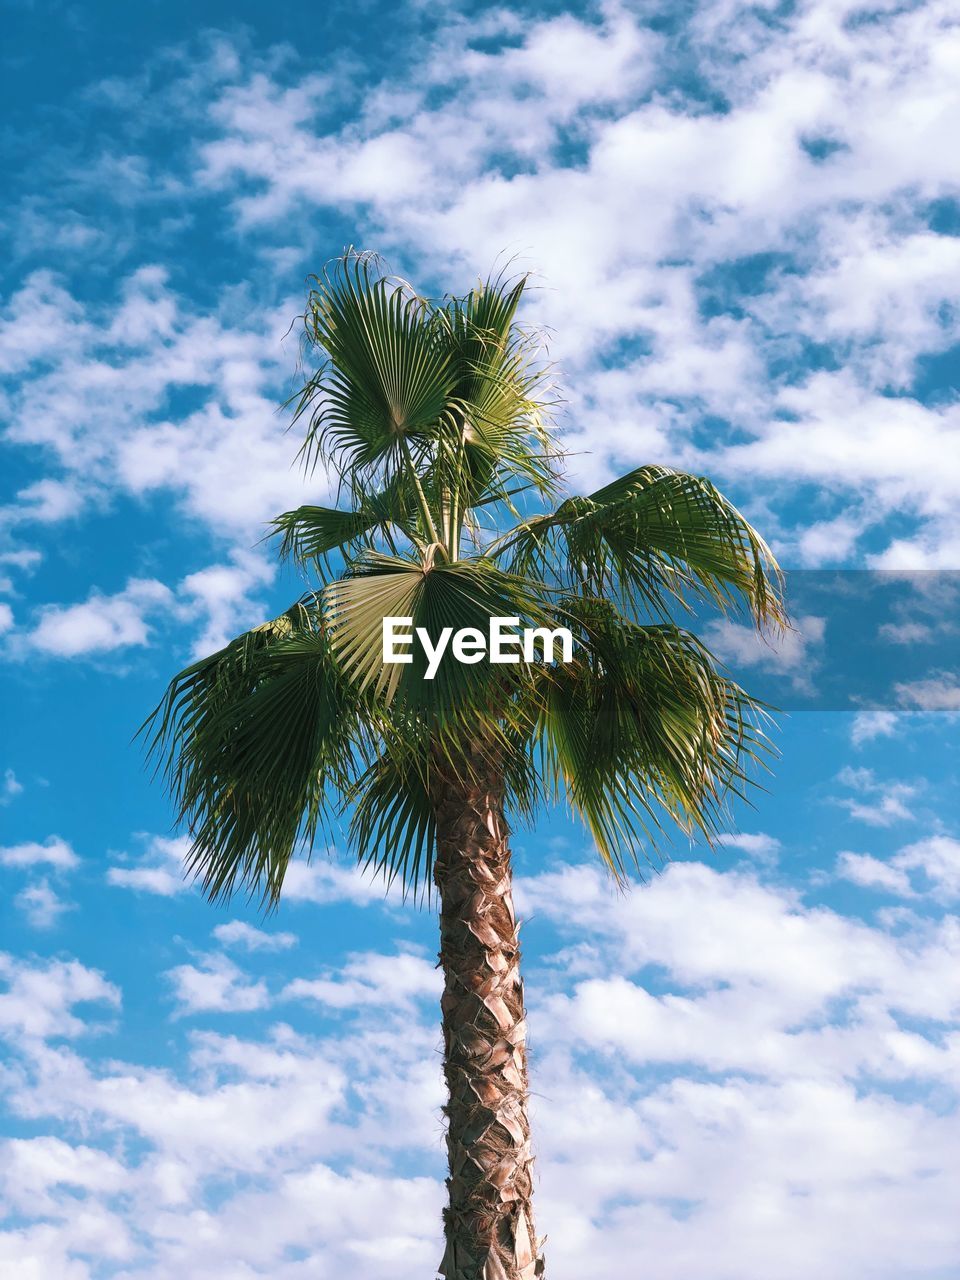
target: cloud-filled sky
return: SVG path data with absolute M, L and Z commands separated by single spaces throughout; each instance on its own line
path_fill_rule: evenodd
M 17 1280 L 418 1280 L 433 1273 L 443 1200 L 435 920 L 359 876 L 343 843 L 293 868 L 279 914 L 263 920 L 252 907 L 209 908 L 180 876 L 184 843 L 131 738 L 167 677 L 240 630 L 276 613 L 300 592 L 263 542 L 264 521 L 329 487 L 324 476 L 302 477 L 280 405 L 296 387 L 305 278 L 349 243 L 376 250 L 425 292 L 463 291 L 494 266 L 531 270 L 526 318 L 549 336 L 572 486 L 591 487 L 649 461 L 708 473 L 765 533 L 797 582 L 820 580 L 779 650 L 758 646 L 735 625 L 704 619 L 708 640 L 746 679 L 778 679 L 791 707 L 776 733 L 779 760 L 716 850 L 677 843 L 672 863 L 627 894 L 608 883 L 582 831 L 561 814 L 514 836 L 524 919 L 540 1226 L 553 1280 L 646 1273 L 655 1280 L 947 1280 L 960 1274 L 960 819 L 955 654 L 960 589 L 960 16 L 950 1 L 157 6 L 6 0 L 0 58 L 0 1276 Z M 888 696 L 838 711 L 826 656 L 839 625 L 881 654 Z M 823 578 L 811 571 L 886 570 L 897 599 L 880 622 L 849 594 L 843 623 L 821 598 Z

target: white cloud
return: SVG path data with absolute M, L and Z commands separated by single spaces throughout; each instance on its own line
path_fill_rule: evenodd
M 838 780 L 844 785 L 861 793 L 865 800 L 845 799 L 839 801 L 853 818 L 871 825 L 885 827 L 899 821 L 912 819 L 913 814 L 907 804 L 917 793 L 917 787 L 908 783 L 879 781 L 871 769 L 846 767 L 838 774 Z
M 42 561 L 42 553 L 35 549 L 24 548 L 17 550 L 0 551 L 0 564 L 14 566 L 28 573 Z
M 5 602 L 0 601 L 0 634 L 12 629 L 14 625 L 14 615 L 11 606 Z
M 5 566 L 18 569 L 26 573 L 31 572 L 42 559 L 41 553 L 34 549 L 24 548 L 17 550 L 0 551 L 0 570 Z M 4 572 L 0 572 L 0 594 L 13 594 L 15 590 L 14 580 Z M 12 621 L 12 615 L 0 610 L 2 614 Z M 2 516 L 0 516 L 0 523 L 2 523 Z
M 34 1215 L 38 1208 L 53 1216 L 63 1207 L 58 1191 L 68 1187 L 75 1193 L 110 1193 L 122 1191 L 128 1174 L 123 1164 L 103 1151 L 90 1146 L 74 1145 L 53 1136 L 7 1139 L 2 1145 L 3 1156 L 0 1175 L 5 1201 L 22 1212 Z
M 960 900 L 960 840 L 944 835 L 936 835 L 905 846 L 886 862 L 870 856 L 846 852 L 838 855 L 837 874 L 842 878 L 867 887 L 882 889 L 906 898 L 926 894 L 945 902 Z
M 175 967 L 165 975 L 172 985 L 179 1015 L 203 1012 L 246 1012 L 264 1008 L 269 1002 L 267 987 L 263 981 L 250 979 L 237 965 L 223 955 L 211 954 L 201 957 L 199 966 L 187 964 Z
M 68 658 L 94 653 L 103 653 L 121 648 L 144 646 L 149 643 L 151 632 L 146 616 L 168 610 L 173 602 L 173 594 L 164 584 L 154 579 L 131 579 L 122 591 L 111 596 L 105 596 L 95 592 L 83 603 L 63 607 L 48 605 L 41 608 L 35 628 L 21 638 L 20 653 L 37 650 L 45 653 Z
M 616 1087 L 598 1091 L 591 1076 L 573 1075 L 542 1117 L 545 1128 L 554 1116 L 574 1116 L 576 1128 L 563 1130 L 566 1152 L 551 1140 L 549 1161 L 541 1162 L 541 1216 L 549 1214 L 551 1258 L 558 1258 L 562 1276 L 615 1273 L 635 1266 L 640 1230 L 643 1254 L 657 1259 L 657 1276 L 670 1280 L 697 1273 L 721 1280 L 768 1272 L 786 1280 L 799 1280 L 815 1268 L 832 1280 L 867 1274 L 894 1280 L 898 1275 L 947 1275 L 957 1253 L 954 1235 L 941 1229 L 949 1217 L 950 1163 L 936 1117 L 923 1109 L 902 1108 L 879 1093 L 864 1098 L 853 1084 L 799 1080 L 770 1085 L 745 1075 L 725 1080 L 680 1079 L 638 1097 Z M 924 1223 L 921 1253 L 899 1226 L 912 1215 Z M 591 1126 L 591 1111 L 609 1112 L 620 1121 L 618 1134 Z M 592 1107 L 577 1106 L 576 1090 L 588 1089 Z M 611 1169 L 624 1171 L 615 1180 L 628 1190 L 614 1191 Z M 789 1252 L 782 1249 L 785 1233 L 792 1240 Z
M 23 1037 L 31 1041 L 38 1038 L 78 1036 L 89 1029 L 83 1018 L 74 1013 L 74 1006 L 94 1002 L 116 1007 L 120 1002 L 120 991 L 100 973 L 74 961 L 52 960 L 35 964 L 0 952 L 0 980 L 7 988 L 0 992 L 0 1036 Z
M 812 567 L 847 564 L 855 550 L 857 542 L 865 527 L 863 518 L 852 518 L 848 512 L 828 520 L 815 521 L 806 528 L 799 531 L 796 540 L 796 552 L 802 565 Z
M 901 682 L 894 685 L 894 691 L 900 704 L 906 707 L 933 712 L 953 712 L 960 711 L 960 682 L 954 673 L 945 673 L 940 676 L 934 676 L 923 680 L 911 682 Z
M 29 924 L 34 928 L 42 930 L 52 928 L 64 912 L 73 909 L 74 905 L 63 901 L 45 880 L 24 888 L 16 897 L 15 904 L 24 914 Z
M 236 634 L 252 624 L 263 620 L 264 607 L 248 595 L 250 591 L 270 584 L 275 577 L 276 567 L 260 555 L 236 550 L 231 555 L 232 563 L 211 565 L 184 578 L 177 590 L 185 610 L 192 613 L 198 607 L 204 620 L 204 628 L 193 644 L 194 657 L 201 657 L 222 647 Z
M 17 778 L 13 768 L 4 770 L 2 781 L 0 781 L 0 805 L 6 805 L 23 792 L 24 788 Z
M 83 496 L 77 484 L 53 478 L 42 478 L 17 491 L 15 503 L 0 511 L 0 522 L 11 525 L 21 522 L 33 522 L 43 524 L 55 524 L 79 514 L 83 506 Z
M 284 900 L 288 902 L 303 902 L 324 905 L 341 902 L 363 905 L 386 901 L 386 892 L 382 880 L 354 865 L 343 865 L 315 856 L 310 862 L 299 860 L 291 863 L 286 872 L 283 889 Z
M 901 897 L 912 897 L 913 892 L 908 874 L 896 861 L 886 862 L 867 854 L 860 854 L 850 851 L 842 851 L 837 858 L 836 870 L 839 877 L 864 887 L 883 890 Z
M 281 342 L 299 302 L 291 300 L 275 311 L 234 323 L 225 316 L 203 314 L 169 288 L 164 270 L 154 266 L 141 269 L 122 282 L 119 307 L 82 305 L 48 276 L 41 281 L 42 291 L 53 290 L 64 313 L 73 314 L 70 344 L 31 346 L 29 360 L 19 339 L 16 369 L 23 379 L 9 396 L 10 440 L 45 452 L 65 475 L 43 477 L 19 494 L 16 503 L 6 509 L 6 520 L 53 522 L 77 515 L 91 498 L 113 489 L 136 497 L 161 489 L 173 490 L 186 513 L 247 544 L 263 533 L 263 522 L 283 509 L 327 492 L 325 477 L 306 478 L 292 465 L 293 455 L 277 405 L 289 389 L 296 348 L 285 351 Z M 30 278 L 9 304 L 18 316 L 36 303 L 37 277 Z M 188 396 L 194 407 L 167 415 L 171 395 Z
M 114 886 L 166 897 L 174 896 L 190 890 L 191 884 L 184 871 L 184 860 L 188 854 L 191 842 L 188 837 L 171 838 L 158 836 L 148 836 L 145 852 L 137 858 L 134 866 L 113 865 L 108 869 L 106 877 L 108 883 Z
M 328 85 L 317 76 L 283 89 L 261 74 L 223 94 L 212 113 L 223 136 L 203 146 L 203 180 L 234 194 L 234 207 L 246 224 L 281 219 L 292 205 L 356 203 L 378 241 L 481 270 L 506 248 L 526 250 L 550 286 L 534 302 L 570 372 L 578 426 L 570 442 L 594 453 L 571 462 L 592 479 L 648 453 L 738 479 L 814 480 L 826 491 L 872 497 L 853 519 L 841 516 L 790 536 L 805 564 L 849 555 L 862 533 L 896 507 L 914 512 L 935 541 L 955 536 L 936 527 L 960 481 L 949 461 L 932 476 L 925 459 L 955 457 L 956 409 L 933 408 L 888 390 L 909 391 L 918 355 L 946 350 L 960 333 L 954 300 L 960 263 L 955 239 L 927 227 L 922 202 L 955 194 L 956 176 L 937 160 L 957 123 L 949 7 L 942 2 L 881 11 L 872 22 L 846 23 L 833 3 L 808 4 L 772 26 L 755 21 L 738 5 L 709 5 L 683 28 L 683 49 L 697 72 L 683 89 L 670 78 L 674 65 L 640 18 L 607 8 L 602 23 L 492 16 L 454 23 L 421 62 L 420 86 L 384 84 L 342 130 L 321 131 L 315 120 Z M 741 316 L 702 314 L 696 294 L 711 271 L 765 252 L 781 255 L 757 289 L 736 297 Z M 802 362 L 804 341 L 830 346 L 844 369 L 790 380 L 773 371 L 786 357 Z M 609 338 L 641 334 L 651 353 L 607 371 L 595 362 Z M 739 439 L 694 446 L 692 429 L 705 411 L 734 422 Z M 562 159 L 567 115 L 581 93 L 589 103 L 575 159 Z M 699 75 L 729 102 L 729 111 L 710 110 L 692 88 Z M 471 40 L 507 38 L 494 52 L 476 52 Z M 441 84 L 447 93 L 435 109 L 426 95 Z M 619 411 L 611 414 L 607 386 L 618 388 Z M 922 147 L 910 121 L 925 119 Z M 818 156 L 815 143 L 833 143 L 833 154 Z
M 703 628 L 703 639 L 712 652 L 724 662 L 781 674 L 789 678 L 794 688 L 802 692 L 812 690 L 812 679 L 820 664 L 826 629 L 826 619 L 812 614 L 791 620 L 791 628 L 779 634 L 762 635 L 752 626 L 735 622 L 727 618 L 714 620 Z
M 952 311 L 960 274 L 960 243 L 953 237 L 899 225 L 879 209 L 866 213 L 828 216 L 820 223 L 826 259 L 808 276 L 795 276 L 790 283 L 797 308 L 796 323 L 801 330 L 817 340 L 832 339 L 850 343 L 863 372 L 899 387 L 910 385 L 917 355 L 944 349 L 957 339 L 957 317 Z M 878 361 L 893 359 L 884 369 Z
M 442 980 L 435 963 L 429 962 L 418 955 L 405 953 L 390 956 L 377 953 L 365 953 L 351 956 L 345 965 L 334 974 L 318 979 L 296 979 L 283 988 L 282 997 L 290 1000 L 307 999 L 335 1009 L 372 1005 L 393 1008 L 406 1005 L 413 999 L 428 997 L 438 1000 L 442 987 Z
M 517 882 L 521 911 L 596 949 L 599 967 L 588 977 L 551 965 L 552 984 L 527 959 L 540 1229 L 548 1233 L 547 1262 L 559 1277 L 628 1271 L 635 1260 L 638 1228 L 667 1280 L 679 1280 L 709 1258 L 711 1280 L 765 1273 L 800 1280 L 825 1259 L 829 1280 L 870 1273 L 882 1280 L 950 1274 L 959 1244 L 937 1228 L 950 1219 L 957 1120 L 952 1106 L 903 1094 L 908 1085 L 950 1089 L 960 1082 L 958 940 L 951 922 L 908 921 L 888 930 L 804 904 L 797 894 L 748 874 L 675 863 L 649 885 L 621 894 L 598 866 L 566 867 Z M 26 1193 L 50 1226 L 49 1257 L 104 1259 L 106 1244 L 84 1250 L 70 1233 L 67 1197 L 81 1197 L 92 1212 L 115 1215 L 114 1236 L 135 1225 L 140 1251 L 118 1274 L 158 1280 L 189 1264 L 191 1277 L 216 1280 L 225 1269 L 286 1280 L 319 1261 L 367 1280 L 412 1280 L 438 1262 L 442 1171 L 434 968 L 422 956 L 364 952 L 320 980 L 343 985 L 337 1031 L 312 1039 L 279 1024 L 262 1040 L 197 1032 L 180 1075 L 131 1063 L 88 1063 L 75 1050 L 33 1048 L 9 1096 L 26 1124 L 83 1124 L 80 1139 L 8 1154 Z M 215 1008 L 232 1004 L 235 967 L 226 973 Z M 923 1233 L 920 1250 L 904 1223 Z
M 460 65 L 481 94 L 491 75 L 504 77 L 510 90 L 519 98 L 525 98 L 531 89 L 540 92 L 547 101 L 550 114 L 557 118 L 572 117 L 585 106 L 616 101 L 645 88 L 652 82 L 653 62 L 660 43 L 652 33 L 639 28 L 626 14 L 612 10 L 604 25 L 588 24 L 568 13 L 532 26 L 522 45 L 507 48 L 493 55 L 469 50 Z M 511 108 L 487 98 L 488 111 Z
M 192 112 L 183 135 L 201 135 L 195 176 L 259 231 L 263 262 L 308 254 L 289 234 L 288 209 L 324 205 L 351 212 L 363 238 L 456 283 L 518 248 L 549 285 L 531 298 L 532 315 L 552 326 L 572 400 L 571 463 L 583 481 L 651 456 L 703 469 L 748 489 L 759 482 L 758 509 L 786 507 L 770 487 L 807 479 L 857 505 L 855 514 L 811 519 L 808 511 L 781 538 L 808 564 L 853 554 L 860 537 L 897 509 L 916 520 L 917 533 L 893 539 L 881 555 L 928 557 L 956 543 L 956 406 L 923 404 L 909 394 L 918 356 L 945 351 L 956 339 L 957 240 L 928 226 L 929 201 L 954 196 L 957 176 L 943 161 L 956 127 L 951 11 L 946 0 L 883 9 L 869 22 L 847 22 L 833 0 L 815 0 L 769 25 L 737 5 L 711 3 L 669 34 L 612 5 L 596 16 L 525 17 L 502 10 L 449 21 L 419 48 L 416 84 L 404 75 L 369 85 L 339 126 L 329 111 L 352 94 L 346 70 L 294 80 L 282 52 L 260 59 L 232 46 L 209 77 L 183 65 L 180 87 L 163 87 L 168 110 Z M 279 345 L 297 300 L 260 314 L 226 301 L 214 316 L 200 314 L 175 292 L 163 267 L 152 263 L 130 274 L 112 308 L 84 305 L 51 273 L 37 273 L 11 298 L 0 333 L 0 359 L 12 373 L 30 371 L 30 395 L 13 397 L 13 438 L 49 448 L 85 491 L 101 485 L 139 494 L 168 487 L 186 510 L 217 529 L 245 532 L 306 491 L 294 474 L 273 410 L 290 365 Z M 53 372 L 44 315 L 69 317 L 69 336 Z M 801 374 L 810 342 L 828 349 L 838 369 Z M 104 97 L 122 111 L 145 95 L 141 79 Z M 134 155 L 141 188 L 175 181 Z M 758 281 L 746 289 L 723 274 L 754 262 Z M 644 352 L 609 361 L 610 343 L 640 340 Z M 197 407 L 172 415 L 168 395 L 187 390 Z
M 438 1182 L 426 1177 L 402 1177 L 358 1170 L 340 1173 L 319 1161 L 285 1175 L 266 1193 L 251 1189 L 234 1197 L 222 1213 L 207 1219 L 201 1232 L 184 1212 L 157 1214 L 156 1231 L 163 1239 L 159 1265 L 139 1274 L 160 1280 L 169 1264 L 165 1259 L 190 1258 L 191 1274 L 202 1280 L 215 1280 L 222 1272 L 224 1256 L 242 1258 L 251 1274 L 293 1280 L 304 1274 L 303 1265 L 291 1257 L 324 1258 L 336 1274 L 360 1275 L 371 1280 L 412 1279 L 436 1266 L 439 1256 L 435 1234 L 427 1224 L 437 1221 L 441 1197 Z M 270 1233 L 262 1231 L 262 1223 L 268 1215 L 272 1225 Z
M 0 1264 L 9 1266 L 12 1274 L 16 1274 L 21 1280 L 75 1280 L 90 1280 L 90 1270 L 86 1263 L 77 1257 L 69 1255 L 71 1240 L 68 1233 L 49 1223 L 35 1225 L 28 1229 L 12 1229 L 0 1231 Z
M 214 927 L 213 934 L 217 941 L 226 946 L 236 946 L 251 952 L 264 951 L 279 951 L 288 949 L 297 945 L 298 940 L 295 934 L 288 932 L 271 933 L 254 927 L 242 921 L 234 920 Z
M 933 637 L 933 628 L 925 623 L 911 622 L 903 623 L 887 623 L 880 626 L 878 634 L 881 638 L 898 645 L 910 645 L 927 641 Z
M 951 836 L 928 836 L 905 846 L 886 861 L 869 855 L 844 852 L 837 856 L 837 876 L 867 888 L 875 888 L 904 897 L 927 895 L 944 902 L 954 902 L 960 899 L 960 841 Z
M 855 713 L 850 730 L 851 741 L 857 748 L 880 737 L 893 736 L 900 719 L 895 712 L 883 710 L 870 710 Z
M 622 975 L 640 971 L 648 963 L 669 968 L 676 983 L 687 989 L 735 987 L 754 991 L 758 1017 L 765 989 L 776 988 L 776 1006 L 787 1027 L 848 989 L 882 989 L 893 1007 L 948 1019 L 960 1000 L 960 982 L 948 974 L 949 958 L 956 943 L 950 920 L 926 934 L 898 939 L 822 908 L 804 908 L 795 890 L 769 886 L 741 870 L 721 874 L 699 863 L 673 863 L 646 888 L 618 897 L 599 868 L 569 867 L 520 881 L 517 889 L 521 914 L 536 912 L 559 924 L 567 914 L 581 925 L 586 935 L 607 939 L 615 948 L 609 961 Z M 936 954 L 944 968 L 937 980 L 927 970 Z M 907 978 L 910 970 L 925 974 L 923 985 Z M 706 1039 L 704 1053 L 713 1051 Z
M 909 845 L 899 852 L 894 861 L 896 865 L 905 869 L 920 871 L 929 883 L 932 893 L 949 901 L 960 899 L 960 840 L 944 835 L 936 835 Z
M 289 864 L 284 881 L 283 898 L 285 904 L 302 903 L 320 905 L 347 903 L 363 906 L 388 900 L 381 878 L 366 873 L 354 864 L 334 861 L 331 853 L 317 853 L 310 860 L 296 859 Z M 168 837 L 150 836 L 140 837 L 147 842 L 143 853 L 131 859 L 128 855 L 107 870 L 107 882 L 112 885 L 167 897 L 190 891 L 193 881 L 185 875 L 184 866 L 191 844 L 188 836 Z
M 25 868 L 46 865 L 61 871 L 71 870 L 79 864 L 79 859 L 69 843 L 58 836 L 54 835 L 47 838 L 43 843 L 31 842 L 0 848 L 0 865 L 18 868 Z
M 773 863 L 777 860 L 781 846 L 780 840 L 765 833 L 726 833 L 717 837 L 716 843 L 723 847 L 739 849 L 759 861 L 767 863 Z
M 551 1254 L 570 1275 L 629 1268 L 639 1227 L 664 1276 L 678 1280 L 710 1259 L 708 1274 L 721 1280 L 765 1272 L 798 1280 L 826 1256 L 830 1277 L 948 1271 L 960 1242 L 936 1234 L 947 1208 L 952 1162 L 944 1129 L 956 1132 L 956 1112 L 890 1097 L 883 1082 L 939 1082 L 952 1091 L 958 1072 L 957 1046 L 902 1027 L 901 1015 L 958 1023 L 960 991 L 952 971 L 958 947 L 954 922 L 913 922 L 890 933 L 801 902 L 795 893 L 740 872 L 720 874 L 700 864 L 674 864 L 648 886 L 620 895 L 597 867 L 567 867 L 520 881 L 520 910 L 547 917 L 564 934 L 598 944 L 602 974 L 564 983 L 561 991 L 533 1003 L 530 1041 L 539 1055 L 535 1130 L 541 1138 L 539 1223 L 550 1231 Z M 920 1263 L 894 1223 L 919 1211 L 938 1242 Z M 850 1233 L 850 1220 L 868 1225 L 879 1212 L 889 1226 L 880 1242 L 867 1230 Z M 896 1171 L 880 1189 L 876 1168 Z M 784 1254 L 783 1233 L 798 1241 Z M 642 981 L 652 969 L 656 985 Z
M 0 318 L 0 372 L 14 373 L 28 368 L 35 362 L 49 357 L 51 352 L 50 333 L 58 331 L 66 349 L 74 348 L 83 340 L 81 307 L 49 271 L 39 271 L 30 276 L 24 287 L 13 294 Z
M 186 624 L 194 630 L 193 657 L 198 658 L 224 646 L 237 633 L 264 620 L 268 608 L 255 593 L 271 583 L 276 575 L 276 566 L 260 555 L 235 547 L 226 562 L 214 563 L 185 576 L 175 590 L 154 579 L 130 579 L 123 590 L 108 596 L 94 589 L 85 602 L 72 605 L 42 605 L 37 612 L 35 624 L 31 629 L 25 627 L 11 639 L 10 652 L 19 657 L 34 656 L 37 651 L 58 657 L 74 658 L 151 645 L 158 627 L 175 623 Z

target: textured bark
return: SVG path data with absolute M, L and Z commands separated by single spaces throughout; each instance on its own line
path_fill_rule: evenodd
M 440 957 L 445 980 L 442 1008 L 445 1077 L 447 1085 L 448 1206 L 444 1212 L 446 1248 L 439 1273 L 448 1280 L 533 1280 L 544 1273 L 532 1213 L 532 1162 L 527 1106 L 526 1030 L 517 925 L 512 898 L 508 830 L 503 813 L 503 784 L 496 765 L 477 747 L 455 768 L 448 763 L 437 768 L 431 792 L 437 824 L 437 853 L 434 876 L 440 899 Z

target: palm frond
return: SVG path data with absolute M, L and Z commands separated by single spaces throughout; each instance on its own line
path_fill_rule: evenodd
M 152 734 L 151 743 L 193 842 L 186 863 L 211 899 L 225 898 L 241 887 L 271 903 L 278 899 L 289 860 L 299 849 L 309 849 L 325 816 L 329 816 L 331 797 L 342 793 L 362 752 L 362 722 L 356 697 L 334 662 L 316 610 L 300 604 L 278 619 L 242 636 L 204 662 L 197 663 L 174 678 L 162 703 L 145 726 Z
M 394 532 L 403 540 L 418 542 L 414 519 L 415 501 L 401 481 L 397 480 L 382 491 L 363 497 L 351 510 L 305 505 L 277 516 L 271 523 L 273 534 L 281 536 L 280 556 L 292 560 L 303 569 L 311 568 L 318 569 L 330 554 L 337 551 L 350 552 L 363 546 L 374 548 L 376 535 L 395 549 Z
M 296 414 L 310 413 L 303 458 L 311 468 L 319 461 L 330 463 L 354 494 L 354 483 L 362 488 L 372 474 L 395 475 L 402 445 L 434 433 L 447 405 L 453 385 L 449 351 L 438 341 L 429 306 L 407 283 L 380 275 L 373 255 L 349 253 L 337 260 L 322 277 L 315 277 L 305 318 L 308 340 L 327 356 L 324 362 L 302 391 Z
M 388 884 L 400 879 L 406 892 L 429 894 L 435 842 L 435 822 L 426 779 L 429 744 L 423 740 L 405 748 L 396 735 L 392 735 L 391 749 L 381 753 L 354 782 L 347 796 L 353 814 L 350 826 L 351 843 L 361 864 L 383 875 Z
M 425 632 L 433 649 L 445 633 L 471 628 L 487 639 L 492 618 L 516 617 L 520 625 L 546 625 L 549 619 L 536 582 L 509 574 L 484 558 L 448 562 L 441 547 L 432 547 L 423 561 L 370 553 L 356 559 L 349 574 L 325 587 L 324 595 L 325 618 L 339 663 L 362 691 L 371 687 L 384 703 L 416 708 L 437 729 L 445 732 L 470 715 L 484 714 L 496 721 L 505 691 L 521 678 L 522 664 L 494 666 L 456 661 L 447 650 L 434 675 L 427 679 L 428 659 L 423 643 L 414 639 L 408 648 L 409 663 L 383 663 L 383 623 L 385 618 L 411 618 L 409 633 Z
M 548 429 L 549 406 L 544 395 L 550 368 L 541 360 L 542 342 L 538 334 L 517 326 L 515 316 L 528 279 L 525 275 L 513 281 L 501 276 L 479 285 L 464 297 L 448 297 L 436 311 L 437 326 L 450 350 L 455 382 L 433 466 L 435 481 L 448 495 L 455 516 L 464 520 L 475 507 L 504 494 L 518 482 L 548 496 L 557 492 L 557 450 Z
M 611 602 L 568 599 L 563 610 L 579 639 L 576 662 L 550 670 L 541 684 L 538 732 L 545 774 L 555 799 L 565 798 L 587 824 L 605 861 L 618 876 L 624 872 L 625 856 L 637 863 L 660 846 L 663 814 L 686 830 L 711 835 L 723 825 L 725 799 L 744 790 L 750 768 L 761 763 L 770 749 L 763 731 L 764 709 L 718 669 L 708 650 L 690 633 L 670 624 L 641 626 L 622 616 Z
M 786 624 L 782 598 L 782 575 L 769 548 L 738 510 L 721 495 L 709 480 L 660 467 L 648 466 L 637 469 L 588 496 L 568 498 L 552 513 L 526 521 L 493 552 L 515 572 L 551 575 L 569 590 L 581 590 L 599 599 L 607 596 L 663 614 L 670 602 L 685 603 L 690 596 L 699 596 L 726 610 L 745 603 L 758 624 Z

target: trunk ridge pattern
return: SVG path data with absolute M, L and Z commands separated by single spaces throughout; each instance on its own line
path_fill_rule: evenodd
M 440 959 L 445 981 L 441 1007 L 444 1045 L 444 1070 L 447 1087 L 448 1206 L 444 1212 L 446 1248 L 439 1272 L 447 1280 L 533 1280 L 543 1274 L 532 1213 L 532 1161 L 527 1104 L 526 1028 L 517 923 L 512 897 L 509 834 L 503 811 L 503 783 L 496 769 L 478 748 L 456 768 L 439 768 L 431 791 L 437 824 L 437 855 L 433 874 L 440 898 Z

